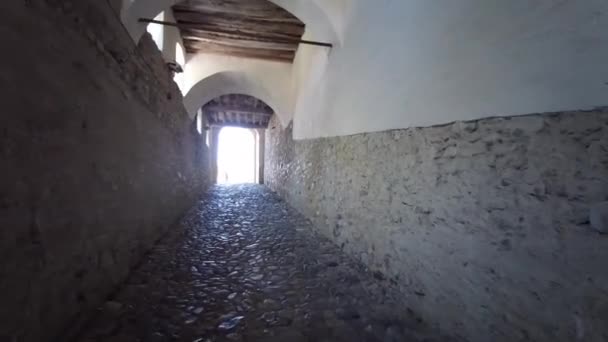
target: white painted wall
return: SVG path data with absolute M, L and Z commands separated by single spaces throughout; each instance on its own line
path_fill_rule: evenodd
M 453 121 L 501 115 L 514 115 L 568 109 L 581 109 L 608 104 L 608 0 L 567 1 L 549 0 L 538 1 L 516 0 L 440 0 L 375 1 L 353 0 L 352 15 L 341 46 L 332 50 L 326 70 L 315 94 L 299 100 L 295 115 L 294 136 L 299 139 L 410 127 L 435 125 Z
M 329 25 L 331 29 L 324 29 L 328 32 L 324 35 L 315 35 L 311 28 L 309 32 L 311 40 L 320 40 L 332 42 L 337 45 L 341 44 L 344 37 L 345 31 L 352 16 L 353 2 L 352 0 L 313 0 L 323 13 L 321 19 L 325 19 L 318 23 L 311 22 L 310 25 L 307 23 L 310 27 L 320 25 Z
M 187 67 L 189 92 L 186 98 L 188 106 L 195 106 L 195 98 L 209 98 L 203 92 L 213 94 L 238 89 L 250 95 L 258 94 L 279 113 L 284 124 L 294 118 L 294 138 L 301 139 L 438 124 L 484 117 L 586 108 L 608 104 L 608 0 L 434 0 L 272 0 L 297 16 L 307 24 L 306 38 L 335 43 L 335 47 L 330 51 L 320 47 L 301 46 L 292 69 L 270 66 L 262 63 L 204 57 L 194 57 Z M 139 17 L 151 17 L 176 2 L 172 0 L 138 0 L 124 12 L 125 23 L 136 40 L 141 29 L 132 20 Z M 202 86 L 200 80 L 214 82 Z
M 182 1 L 183 0 L 123 0 L 123 8 L 121 12 L 121 18 L 127 30 L 135 41 L 138 41 L 145 32 L 147 24 L 137 21 L 141 18 L 151 19 L 155 17 L 163 11 L 169 10 L 173 5 Z
M 175 27 L 151 23 L 146 26 L 146 30 L 151 34 L 153 39 L 167 62 L 175 62 L 181 65 L 184 70 L 186 69 L 185 50 L 182 38 L 179 29 Z M 155 16 L 154 20 L 160 21 L 175 22 L 175 18 L 171 9 L 167 9 Z M 186 85 L 184 72 L 175 75 L 174 79 L 182 92 L 185 92 L 185 87 Z
M 163 55 L 168 62 L 176 62 L 181 65 L 184 70 L 186 69 L 185 50 L 182 38 L 178 28 L 170 26 L 162 26 L 164 31 L 164 37 Z M 174 79 L 184 95 L 186 91 L 185 74 L 176 74 Z M 170 22 L 175 22 L 175 18 L 171 10 L 164 10 L 165 15 L 164 20 Z M 185 53 L 178 57 L 178 50 L 177 46 Z
M 173 62 L 177 61 L 176 50 L 176 45 L 180 45 L 183 49 L 184 46 L 179 29 L 175 27 L 162 25 L 156 25 L 162 27 L 164 32 L 164 37 L 163 54 L 167 60 Z M 164 20 L 170 22 L 175 22 L 175 18 L 171 10 L 165 10 L 164 13 Z M 149 25 L 155 25 L 154 23 Z M 185 65 L 181 66 L 185 68 Z
M 158 49 L 164 54 L 164 45 L 165 31 L 163 25 L 151 24 L 146 26 L 146 30 L 150 35 L 155 43 Z M 165 16 L 165 12 L 162 12 L 156 16 L 153 20 L 160 21 L 164 21 Z

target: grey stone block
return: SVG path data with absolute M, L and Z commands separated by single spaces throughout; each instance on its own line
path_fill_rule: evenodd
M 162 55 L 149 35 L 143 36 L 137 47 L 105 0 L 71 1 L 20 1 L 2 2 L 2 14 L 6 43 L 20 53 L 18 59 L 8 55 L 0 56 L 2 111 L 0 115 L 0 253 L 3 257 L 0 263 L 0 341 L 48 341 L 59 335 L 73 335 L 84 318 L 101 306 L 112 314 L 120 315 L 125 308 L 120 303 L 110 302 L 103 306 L 105 299 L 127 276 L 129 271 L 195 200 L 207 185 L 208 154 L 200 135 L 193 130 L 178 87 L 171 79 Z
M 590 219 L 591 227 L 595 230 L 601 233 L 608 234 L 608 200 L 607 202 L 603 202 L 593 205 L 590 210 Z
M 595 111 L 553 113 L 508 118 L 493 118 L 448 125 L 293 141 L 291 125 L 284 129 L 276 118 L 267 134 L 265 183 L 311 220 L 316 229 L 369 267 L 401 287 L 410 300 L 407 306 L 430 322 L 449 327 L 463 327 L 450 331 L 473 341 L 572 341 L 572 336 L 561 326 L 569 324 L 572 331 L 585 326 L 584 341 L 603 341 L 608 332 L 604 318 L 585 318 L 584 325 L 572 321 L 572 308 L 580 305 L 580 293 L 589 298 L 604 298 L 608 287 L 604 261 L 608 255 L 608 239 L 594 234 L 567 234 L 588 218 L 589 203 L 581 213 L 581 198 L 608 198 L 604 179 L 608 173 L 608 156 L 605 152 L 608 135 L 608 110 L 599 109 Z M 608 227 L 607 204 L 594 205 L 594 228 L 603 233 Z M 579 287 L 581 274 L 586 274 L 595 287 Z M 471 303 L 481 306 L 484 310 L 472 310 Z M 547 283 L 556 288 L 548 292 Z

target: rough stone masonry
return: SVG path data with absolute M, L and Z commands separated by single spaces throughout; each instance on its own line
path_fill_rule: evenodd
M 293 142 L 290 126 L 285 131 L 277 121 L 267 133 L 265 183 L 313 221 L 318 229 L 349 253 L 398 284 L 411 306 L 427 320 L 438 323 L 444 331 L 476 341 L 608 341 L 608 274 L 606 264 L 608 257 L 608 239 L 590 226 L 590 208 L 608 200 L 608 109 L 584 112 L 568 112 L 488 119 L 426 128 L 417 128 Z
M 0 223 L 0 341 L 50 341 L 70 328 L 76 328 L 85 314 L 98 306 L 152 245 L 203 191 L 206 183 L 207 152 L 202 137 L 196 132 L 183 107 L 181 94 L 172 80 L 158 51 L 149 37 L 144 37 L 139 47 L 135 46 L 106 1 L 30 1 L 1 1 L 0 6 L 0 34 L 3 38 L 4 49 L 0 61 L 0 87 L 3 91 L 0 122 Z

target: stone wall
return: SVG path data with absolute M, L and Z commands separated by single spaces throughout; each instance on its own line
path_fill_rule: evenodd
M 207 153 L 202 137 L 197 133 L 183 106 L 182 98 L 153 42 L 146 36 L 137 48 L 106 1 L 92 0 L 66 1 L 21 0 L 0 2 L 0 32 L 3 48 L 0 58 L 1 115 L 0 120 L 0 341 L 51 341 L 78 328 L 84 315 L 99 305 L 126 276 L 129 270 L 182 213 L 191 206 L 207 184 Z
M 291 125 L 284 131 L 276 120 L 267 132 L 266 183 L 314 222 L 315 226 L 353 256 L 365 263 L 381 277 L 399 285 L 409 306 L 444 331 L 475 341 L 608 341 L 608 297 L 608 236 L 597 233 L 589 225 L 589 206 L 608 200 L 608 108 L 589 112 L 570 112 L 458 122 L 438 127 L 417 128 L 293 142 Z

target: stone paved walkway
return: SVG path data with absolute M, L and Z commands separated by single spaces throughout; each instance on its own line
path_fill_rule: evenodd
M 199 342 L 224 341 L 349 341 L 446 341 L 436 337 L 398 300 L 399 296 L 388 284 L 373 276 L 327 240 L 313 233 L 309 222 L 263 186 L 253 185 L 215 186 L 209 193 L 153 251 L 134 273 L 112 301 L 106 303 L 78 341 L 83 342 L 99 341 L 134 342 L 178 341 Z

